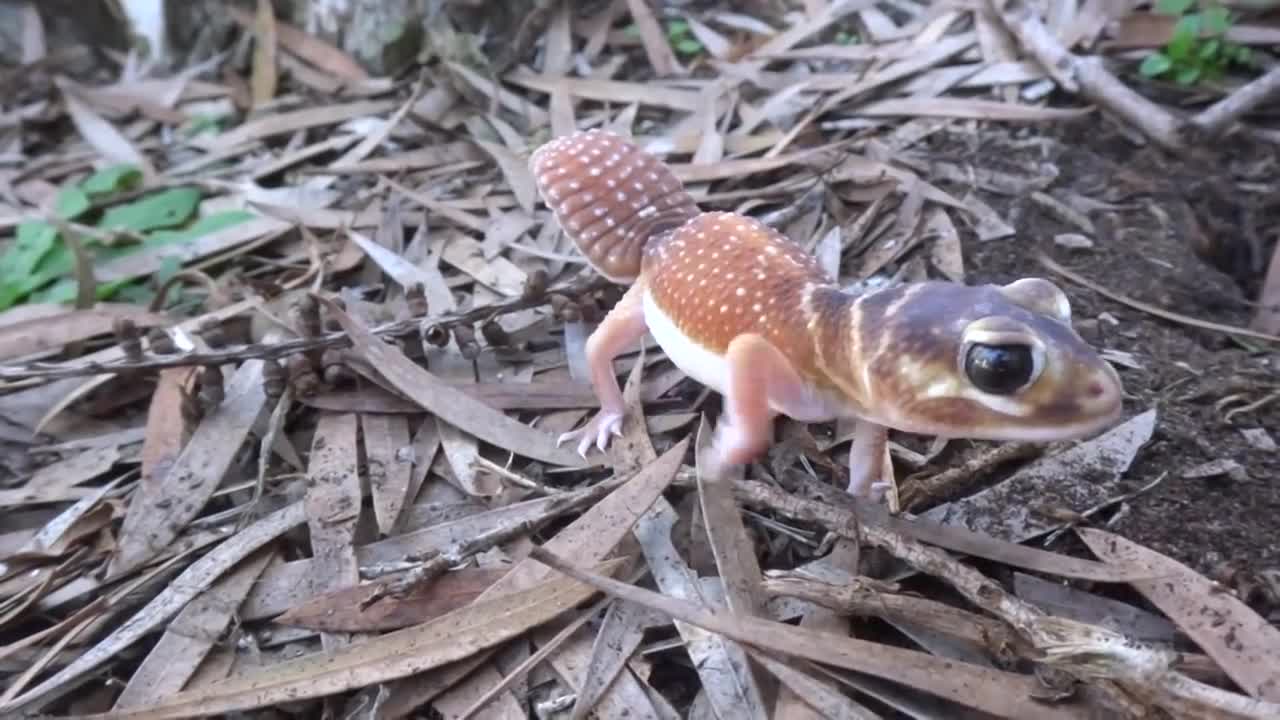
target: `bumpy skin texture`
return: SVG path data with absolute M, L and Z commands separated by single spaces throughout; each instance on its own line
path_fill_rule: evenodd
M 603 275 L 632 286 L 587 342 L 587 358 L 601 410 L 585 427 L 562 436 L 561 441 L 576 439 L 583 454 L 593 443 L 603 451 L 621 426 L 624 405 L 611 360 L 651 332 L 671 361 L 690 376 L 725 395 L 726 411 L 713 444 L 715 461 L 736 465 L 757 456 L 771 442 L 771 422 L 778 413 L 809 423 L 844 417 L 855 419 L 857 437 L 850 450 L 850 492 L 875 497 L 885 484 L 880 476 L 888 428 L 952 437 L 1041 441 L 1083 437 L 1117 421 L 1123 395 L 1118 375 L 1071 328 L 1071 307 L 1064 293 L 1045 279 L 1025 278 L 1004 286 L 925 282 L 855 296 L 840 290 L 801 246 L 751 217 L 722 212 L 701 213 L 668 167 L 615 134 L 588 130 L 552 142 L 535 152 L 530 162 L 539 191 L 588 262 Z
M 699 213 L 696 204 L 667 166 L 613 133 L 594 130 L 552 140 L 534 152 L 529 162 L 540 194 L 555 214 L 561 226 L 597 271 L 614 282 L 631 283 L 639 276 L 642 254 L 650 239 L 669 229 L 677 227 Z
M 826 275 L 814 257 L 776 231 L 753 218 L 731 213 L 709 212 L 697 216 L 674 231 L 654 239 L 645 250 L 643 267 L 652 303 L 669 317 L 684 336 L 713 354 L 724 355 L 735 337 L 755 333 L 781 351 L 789 363 L 811 382 L 825 382 L 815 366 L 815 349 L 805 308 L 806 297 L 814 288 L 828 284 Z

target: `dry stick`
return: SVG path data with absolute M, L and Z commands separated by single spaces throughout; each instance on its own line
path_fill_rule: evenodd
M 1280 336 L 1269 334 L 1248 329 L 1204 320 L 1166 310 L 1112 291 L 1060 265 L 1042 253 L 1037 253 L 1037 260 L 1048 269 L 1076 283 L 1092 290 L 1110 299 L 1162 319 L 1195 327 L 1272 342 L 1280 342 Z
M 1138 128 L 1147 136 L 1168 150 L 1178 150 L 1184 147 L 1179 121 L 1162 108 L 1126 86 L 1104 68 L 1099 57 L 1081 58 L 1069 52 L 1044 25 L 1031 6 L 1023 0 L 989 0 L 992 9 L 1011 33 L 1016 36 L 1023 47 L 1064 90 L 1080 94 Z
M 1202 111 L 1190 120 L 1190 125 L 1197 129 L 1205 138 L 1213 138 L 1221 134 L 1234 121 L 1275 95 L 1280 94 L 1280 66 L 1276 66 L 1264 74 L 1236 90 L 1225 98 Z
M 942 579 L 977 607 L 983 608 L 1008 623 L 1037 652 L 1042 663 L 1077 677 L 1118 683 L 1173 711 L 1174 716 L 1195 716 L 1208 709 L 1227 717 L 1262 719 L 1280 717 L 1280 705 L 1232 693 L 1194 680 L 1174 670 L 1180 654 L 1141 643 L 1113 630 L 1050 615 L 1012 595 L 977 571 L 957 561 L 941 549 L 929 546 L 882 527 L 859 523 L 854 513 L 782 492 L 760 482 L 738 482 L 736 492 L 743 505 L 773 510 L 794 520 L 813 522 L 836 534 L 879 547 L 922 572 Z
M 976 476 L 1002 463 L 1029 458 L 1042 452 L 1040 446 L 1032 443 L 1013 442 L 1000 445 L 992 450 L 969 459 L 959 466 L 953 467 L 929 477 L 913 480 L 903 498 L 902 506 L 912 512 L 931 499 L 955 492 L 973 481 Z
M 293 338 L 276 343 L 240 345 L 212 351 L 150 356 L 140 361 L 119 361 L 108 363 L 35 363 L 8 367 L 0 366 L 0 380 L 19 380 L 33 378 L 54 379 L 198 365 L 225 365 L 252 359 L 280 359 L 297 353 L 322 349 L 351 347 L 351 341 L 345 332 L 337 331 L 313 337 Z M 576 298 L 606 287 L 611 283 L 603 278 L 594 277 L 587 281 L 574 282 L 548 289 L 545 293 L 531 297 L 520 297 L 458 313 L 451 313 L 429 318 L 413 318 L 387 323 L 370 329 L 373 334 L 386 337 L 399 337 L 415 333 L 424 321 L 443 327 L 475 324 L 498 316 L 544 305 L 551 294 L 559 294 Z
M 1029 647 L 1002 622 L 933 600 L 901 594 L 875 586 L 882 583 L 856 576 L 849 585 L 834 585 L 795 574 L 772 572 L 763 582 L 763 591 L 774 596 L 784 596 L 805 600 L 842 614 L 873 617 L 917 623 L 931 630 L 985 648 L 997 656 L 1013 648 L 1022 658 L 1037 659 Z

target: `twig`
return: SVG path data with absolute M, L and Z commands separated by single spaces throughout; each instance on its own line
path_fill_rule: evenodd
M 989 0 L 993 11 L 1024 48 L 1065 91 L 1080 94 L 1141 130 L 1145 135 L 1167 149 L 1178 150 L 1184 147 L 1179 121 L 1163 108 L 1148 100 L 1121 82 L 1103 67 L 1099 58 L 1082 58 L 1071 53 L 1049 32 L 1031 6 L 1023 0 Z
M 771 571 L 763 583 L 763 590 L 770 595 L 790 597 L 807 601 L 846 615 L 878 617 L 890 620 L 917 623 L 931 630 L 987 649 L 998 655 L 1013 649 L 1026 659 L 1037 659 L 1027 646 L 1005 624 L 981 615 L 933 600 L 899 593 L 884 582 L 855 576 L 852 583 L 837 585 L 813 579 L 793 572 L 785 573 Z
M 764 507 L 792 518 L 819 523 L 832 532 L 879 547 L 922 572 L 943 580 L 972 604 L 1004 620 L 1035 652 L 1040 662 L 1078 678 L 1117 683 L 1170 711 L 1176 717 L 1210 715 L 1216 717 L 1261 718 L 1276 717 L 1280 710 L 1275 704 L 1229 692 L 1201 683 L 1175 671 L 1179 653 L 1147 645 L 1110 629 L 1049 615 L 1007 592 L 1003 587 L 939 549 L 921 543 L 882 526 L 858 522 L 855 513 L 788 494 L 760 482 L 738 482 L 737 489 L 740 500 L 749 506 Z
M 1270 98 L 1280 93 L 1280 64 L 1247 84 L 1239 88 L 1223 99 L 1200 112 L 1189 121 L 1189 127 L 1194 128 L 1204 139 L 1211 139 L 1220 135 L 1236 120 Z
M 1166 310 L 1112 291 L 1060 265 L 1042 253 L 1037 253 L 1037 260 L 1048 269 L 1070 280 L 1117 302 L 1166 320 L 1208 330 L 1273 342 L 1280 342 L 1280 336 L 1273 335 L 1244 328 L 1204 320 Z
M 1002 444 L 990 451 L 969 459 L 959 466 L 950 468 L 930 477 L 913 480 L 908 486 L 903 501 L 903 508 L 913 512 L 924 503 L 930 500 L 956 491 L 984 471 L 1006 462 L 1028 458 L 1038 454 L 1041 450 L 1040 446 L 1032 443 L 1020 443 L 1014 442 Z
M 1063 524 L 1047 536 L 1042 544 L 1046 547 L 1064 533 L 1072 529 L 1084 521 L 1112 506 L 1127 502 L 1132 499 L 1151 490 L 1164 481 L 1168 474 L 1167 470 L 1147 484 L 1135 490 L 1106 499 L 1078 514 L 1076 518 Z
M 279 359 L 302 352 L 331 348 L 346 348 L 352 345 L 345 332 L 338 331 L 308 338 L 293 338 L 276 343 L 263 343 L 233 346 L 211 351 L 169 355 L 150 355 L 139 361 L 126 360 L 109 363 L 37 363 L 8 367 L 0 366 L 0 380 L 19 380 L 35 378 L 52 379 L 133 372 L 139 370 L 179 367 L 224 365 L 251 359 Z M 575 282 L 552 288 L 547 293 L 531 297 L 521 297 L 457 313 L 452 313 L 429 319 L 431 324 L 447 328 L 473 324 L 542 305 L 553 294 L 576 297 L 607 287 L 610 282 L 594 274 L 587 282 Z M 403 337 L 417 332 L 424 318 L 410 318 L 381 325 L 370 330 L 376 335 L 387 337 Z

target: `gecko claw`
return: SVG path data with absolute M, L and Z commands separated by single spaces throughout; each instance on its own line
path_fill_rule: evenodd
M 585 459 L 588 451 L 593 443 L 602 452 L 607 450 L 612 437 L 622 437 L 621 427 L 623 419 L 623 411 L 601 411 L 581 428 L 564 433 L 557 438 L 557 447 L 571 440 L 579 440 L 576 449 L 579 455 Z

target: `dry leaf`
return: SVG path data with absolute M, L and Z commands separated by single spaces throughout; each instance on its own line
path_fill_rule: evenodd
M 384 595 L 366 607 L 364 603 L 383 587 L 383 583 L 370 583 L 348 588 L 343 588 L 317 596 L 294 607 L 274 619 L 274 623 L 327 632 L 368 632 L 394 630 L 427 622 L 469 604 L 507 573 L 501 568 L 468 568 L 446 573 L 428 583 L 417 584 L 401 596 Z
M 143 608 L 105 638 L 40 684 L 0 707 L 0 711 L 11 712 L 36 709 L 74 689 L 75 682 L 166 622 L 222 575 L 252 553 L 289 530 L 306 521 L 301 503 L 295 503 L 263 518 L 236 535 L 230 538 L 192 564 Z
M 563 466 L 582 467 L 586 461 L 571 450 L 556 447 L 552 436 L 525 426 L 475 401 L 409 360 L 398 350 L 388 345 L 326 298 L 317 296 L 351 337 L 356 351 L 402 393 L 448 423 L 500 448 L 528 457 Z
M 1115 534 L 1094 528 L 1075 528 L 1077 532 L 1093 552 L 1108 562 L 1131 567 L 1139 567 L 1150 573 L 1154 579 L 1131 582 L 1146 599 L 1170 617 L 1185 634 L 1219 664 L 1226 674 L 1250 696 L 1273 702 L 1280 702 L 1280 630 L 1260 616 L 1233 594 L 1223 591 L 1217 584 L 1176 561 Z
M 262 383 L 262 360 L 249 360 L 244 362 L 228 382 L 223 403 L 204 419 L 195 429 L 190 440 L 167 473 L 157 477 L 159 495 L 135 498 L 129 512 L 152 516 L 138 522 L 146 525 L 148 530 L 138 543 L 120 547 L 115 560 L 114 570 L 118 575 L 149 560 L 172 542 L 191 520 L 198 515 L 229 469 L 266 400 Z

